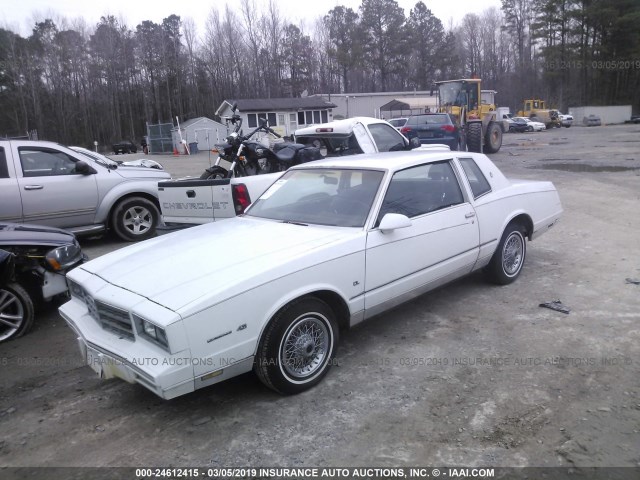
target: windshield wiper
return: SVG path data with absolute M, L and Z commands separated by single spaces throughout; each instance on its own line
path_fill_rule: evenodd
M 290 220 L 284 220 L 280 223 L 291 224 L 302 226 L 308 226 L 308 224 L 303 223 Z

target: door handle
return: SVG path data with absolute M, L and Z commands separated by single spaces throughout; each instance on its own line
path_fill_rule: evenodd
M 465 213 L 465 218 L 467 218 L 467 219 L 475 217 L 475 212 L 470 212 L 466 214 Z
M 27 185 L 23 187 L 25 188 L 23 189 L 28 190 L 38 190 L 43 189 L 43 186 L 41 185 Z
M 195 198 L 196 194 L 194 190 L 188 190 L 186 193 L 187 197 L 190 198 Z

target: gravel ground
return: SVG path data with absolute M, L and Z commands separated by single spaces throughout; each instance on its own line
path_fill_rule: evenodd
M 558 226 L 529 245 L 527 262 L 519 281 L 501 288 L 486 283 L 480 275 L 470 276 L 397 308 L 344 334 L 335 367 L 318 387 L 294 397 L 282 397 L 264 388 L 251 373 L 170 401 L 161 400 L 142 387 L 115 380 L 101 381 L 81 361 L 74 335 L 57 314 L 55 306 L 45 307 L 37 316 L 35 329 L 23 338 L 0 345 L 0 466 L 379 466 L 428 465 L 576 467 L 640 466 L 640 287 L 624 280 L 640 278 L 639 204 L 640 187 L 640 125 L 623 125 L 590 128 L 578 127 L 535 133 L 505 135 L 503 149 L 491 157 L 508 177 L 553 180 L 560 193 L 566 211 Z M 192 157 L 156 157 L 175 176 L 198 175 L 209 162 L 207 151 Z M 110 237 L 82 240 L 83 249 L 93 258 L 124 245 Z M 538 307 L 540 303 L 558 299 L 572 309 L 569 315 Z

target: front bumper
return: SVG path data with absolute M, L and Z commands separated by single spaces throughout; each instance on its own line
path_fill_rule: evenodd
M 86 305 L 82 300 L 72 297 L 70 301 L 60 307 L 58 311 L 76 335 L 80 352 L 84 362 L 94 370 L 101 379 L 119 378 L 130 383 L 138 383 L 162 398 L 169 399 L 194 391 L 194 373 L 189 349 L 182 349 L 177 353 L 172 354 L 136 335 L 132 340 L 105 329 L 90 315 Z M 109 290 L 117 288 L 109 285 Z M 127 297 L 123 290 L 122 296 Z M 132 292 L 126 292 L 130 297 Z

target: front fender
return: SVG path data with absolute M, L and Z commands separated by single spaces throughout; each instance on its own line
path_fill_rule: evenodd
M 258 340 L 254 354 L 257 354 L 257 349 L 266 328 L 277 313 L 290 303 L 305 296 L 310 296 L 317 292 L 330 292 L 340 297 L 349 310 L 349 314 L 353 313 L 351 305 L 346 296 L 338 290 L 335 286 L 326 284 L 317 284 L 313 285 L 306 285 L 303 287 L 290 291 L 276 302 L 272 306 L 266 313 L 262 320 L 262 324 L 258 336 Z
M 111 211 L 114 205 L 122 198 L 128 196 L 132 196 L 153 197 L 158 204 L 158 182 L 169 180 L 165 178 L 160 178 L 156 181 L 149 180 L 141 181 L 134 180 L 121 183 L 109 190 L 102 198 L 96 214 L 95 223 L 107 223 Z

